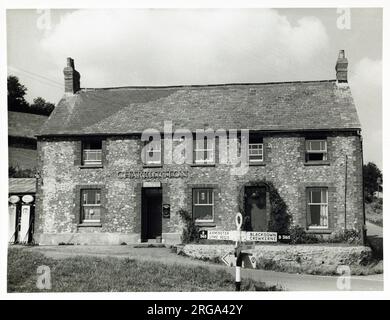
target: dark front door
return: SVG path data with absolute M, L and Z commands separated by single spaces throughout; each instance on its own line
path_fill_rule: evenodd
M 142 223 L 141 236 L 143 242 L 149 239 L 154 239 L 158 236 L 161 236 L 162 230 L 162 188 L 142 188 L 142 214 L 141 225 Z
M 268 227 L 268 223 L 266 205 L 266 187 L 261 187 L 256 186 L 252 187 L 245 187 L 245 205 L 244 226 L 245 231 L 267 231 Z

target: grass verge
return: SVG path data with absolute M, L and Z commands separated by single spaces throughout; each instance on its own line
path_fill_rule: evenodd
M 9 248 L 8 255 L 8 275 L 7 280 L 8 292 L 43 292 L 36 285 L 38 276 L 37 268 L 42 265 L 50 267 L 51 277 L 51 289 L 45 291 L 56 292 L 131 292 L 142 291 L 146 292 L 155 291 L 234 291 L 234 278 L 224 270 L 213 271 L 203 267 L 193 267 L 178 265 L 169 265 L 153 262 L 143 262 L 127 258 L 123 259 L 110 257 L 105 258 L 91 257 L 74 257 L 57 260 L 47 257 L 40 253 L 30 251 L 25 248 Z M 270 287 L 260 282 L 244 279 L 242 285 L 242 290 L 251 291 L 276 291 L 281 289 L 275 286 Z

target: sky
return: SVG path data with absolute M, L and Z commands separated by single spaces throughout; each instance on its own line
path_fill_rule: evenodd
M 66 57 L 72 57 L 81 76 L 81 87 L 102 87 L 151 85 L 168 85 L 264 82 L 335 79 L 335 65 L 339 50 L 344 49 L 349 62 L 349 82 L 362 126 L 365 163 L 371 161 L 382 167 L 382 10 L 370 8 L 348 10 L 326 9 L 137 9 L 31 10 L 7 10 L 7 54 L 8 74 L 16 75 L 28 90 L 26 97 L 29 102 L 39 96 L 56 104 L 64 93 L 62 69 L 66 66 Z

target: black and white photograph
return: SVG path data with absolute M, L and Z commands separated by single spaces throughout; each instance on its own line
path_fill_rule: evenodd
M 107 1 L 96 7 L 74 3 L 61 7 L 56 1 L 15 7 L 4 1 L 4 27 L 2 69 L 2 112 L 1 129 L 2 173 L 1 248 L 4 277 L 4 296 L 71 293 L 115 295 L 121 293 L 158 299 L 189 296 L 240 299 L 283 295 L 293 292 L 351 294 L 356 290 L 367 295 L 384 293 L 383 198 L 384 143 L 382 98 L 384 34 L 384 6 L 328 4 L 320 7 L 256 5 L 234 2 L 234 6 L 224 7 L 218 2 L 207 7 L 188 6 L 167 1 L 159 5 L 112 5 Z M 241 313 L 238 299 L 236 305 L 196 305 L 195 310 L 169 309 L 153 305 L 145 311 L 146 315 L 170 315 L 174 318 L 185 311 L 200 315 Z

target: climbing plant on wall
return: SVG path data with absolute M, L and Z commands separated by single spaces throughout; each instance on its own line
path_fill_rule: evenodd
M 280 195 L 277 189 L 273 184 L 274 183 L 264 180 L 257 181 L 252 181 L 244 185 L 241 189 L 239 193 L 239 197 L 240 211 L 245 218 L 245 187 L 266 187 L 267 192 L 269 201 L 268 202 L 270 207 L 269 212 L 268 231 L 273 232 L 284 233 L 288 233 L 289 227 L 290 227 L 291 217 L 288 212 L 288 208 L 286 204 Z M 243 229 L 246 228 L 245 224 L 246 222 L 244 217 Z
M 181 208 L 178 212 L 180 216 L 184 223 L 184 227 L 182 233 L 182 243 L 198 243 L 199 241 L 199 227 L 197 226 L 196 225 L 194 220 L 189 212 Z

